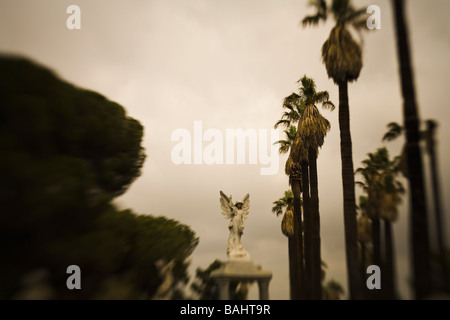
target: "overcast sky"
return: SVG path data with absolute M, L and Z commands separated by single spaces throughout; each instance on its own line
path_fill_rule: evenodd
M 270 130 L 281 115 L 281 100 L 297 89 L 296 81 L 305 74 L 315 79 L 318 90 L 328 90 L 332 101 L 338 105 L 338 89 L 328 77 L 319 52 L 332 26 L 332 21 L 315 28 L 302 29 L 298 23 L 310 11 L 305 0 L 117 0 L 113 1 L 99 0 L 0 0 L 0 51 L 24 55 L 55 70 L 62 78 L 79 86 L 94 90 L 123 105 L 130 116 L 139 120 L 145 126 L 144 145 L 147 156 L 142 175 L 116 203 L 120 206 L 144 214 L 163 215 L 189 225 L 201 239 L 192 256 L 192 276 L 197 267 L 205 268 L 215 259 L 226 260 L 227 222 L 220 213 L 219 189 L 232 196 L 236 202 L 250 192 L 250 210 L 242 241 L 254 262 L 274 273 L 269 292 L 272 299 L 289 299 L 287 240 L 280 231 L 281 218 L 271 213 L 272 202 L 280 198 L 289 187 L 284 171 L 285 156 L 281 156 L 277 175 L 260 175 L 260 158 L 257 164 L 202 165 L 175 165 L 170 156 L 176 143 L 170 139 L 176 129 L 185 129 L 194 135 L 194 121 L 202 121 L 203 130 L 216 129 L 224 135 L 227 129 Z M 386 0 L 361 0 L 356 3 L 363 8 L 375 3 L 381 7 L 381 29 L 364 33 L 364 66 L 358 81 L 349 86 L 349 93 L 354 165 L 356 169 L 369 152 L 386 144 L 393 157 L 400 152 L 403 140 L 387 144 L 381 142 L 387 123 L 394 121 L 402 123 L 402 108 L 391 4 Z M 450 2 L 446 0 L 410 0 L 407 7 L 419 111 L 422 119 L 436 119 L 439 123 L 438 146 L 443 208 L 448 212 L 450 205 L 449 131 L 448 91 L 450 80 L 450 40 L 448 18 Z M 320 152 L 318 163 L 322 250 L 322 259 L 328 264 L 327 279 L 333 278 L 347 288 L 344 240 L 338 109 L 321 113 L 331 122 L 331 129 Z M 407 225 L 407 198 L 405 198 L 395 228 L 398 285 L 402 298 L 409 298 L 409 251 Z M 66 7 L 76 3 L 81 9 L 81 30 L 68 30 Z M 450 216 L 446 213 L 446 231 L 450 230 Z M 253 286 L 250 297 L 257 298 L 257 287 Z

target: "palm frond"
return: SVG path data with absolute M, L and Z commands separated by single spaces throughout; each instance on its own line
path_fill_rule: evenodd
M 292 157 L 291 159 L 290 155 L 286 161 L 285 166 L 285 174 L 288 176 L 290 176 L 292 161 Z M 289 185 L 291 185 L 291 181 L 289 179 Z
M 353 38 L 350 33 L 345 27 L 345 25 L 337 24 L 331 31 L 329 36 L 322 47 L 322 59 L 326 67 L 328 76 L 337 84 L 349 81 L 352 82 L 358 78 L 362 67 L 362 50 L 360 46 Z
M 290 210 L 286 210 L 282 220 L 281 227 L 282 232 L 285 236 L 290 237 L 292 237 L 294 234 L 294 219 L 293 210 L 289 209 Z
M 283 107 L 286 108 L 293 110 L 294 110 L 293 105 L 295 105 L 299 101 L 301 97 L 296 93 L 292 93 L 292 94 L 288 96 L 283 99 Z
M 356 31 L 360 31 L 371 30 L 367 28 L 367 17 L 363 17 L 361 18 L 353 20 L 355 21 L 350 22 L 350 24 Z
M 326 21 L 327 15 L 327 5 L 325 0 L 310 0 L 308 4 L 308 6 L 310 6 L 314 8 L 316 12 L 314 15 L 306 16 L 302 21 L 303 28 L 310 25 L 315 26 L 321 21 Z
M 330 109 L 332 112 L 335 108 L 335 106 L 329 99 L 329 95 L 328 91 L 321 91 L 316 94 L 316 99 L 315 99 L 317 103 L 321 103 L 323 108 L 328 109 Z
M 296 137 L 291 146 L 290 158 L 292 159 L 292 162 L 296 163 L 300 163 L 300 162 L 308 159 L 308 150 L 302 140 L 302 139 L 298 133 Z
M 355 184 L 359 186 L 364 190 L 368 189 L 367 188 L 367 185 L 364 183 L 360 181 L 356 181 Z
M 273 143 L 276 144 L 280 144 L 279 151 L 280 154 L 287 154 L 285 153 L 289 152 L 291 145 L 291 141 L 284 140 L 280 140 Z
M 282 214 L 283 214 L 283 210 L 285 205 L 284 206 L 284 202 L 280 199 L 278 200 L 273 202 L 274 206 L 272 208 L 272 212 L 274 213 L 278 216 Z
M 310 105 L 315 103 L 316 93 L 316 86 L 314 80 L 304 75 L 301 79 L 297 81 L 297 83 L 301 83 L 301 87 L 299 89 L 301 93 L 302 100 L 306 106 Z
M 367 8 L 355 9 L 352 7 L 349 8 L 351 9 L 347 11 L 346 18 L 345 17 L 346 22 L 353 25 L 355 22 L 359 21 L 363 21 L 365 22 L 364 27 L 366 27 L 366 22 L 369 15 L 367 12 Z
M 315 98 L 316 102 L 320 103 L 327 102 L 329 99 L 329 95 L 328 91 L 321 91 L 316 93 L 316 97 Z
M 303 27 L 310 26 L 308 25 L 314 26 L 318 25 L 321 20 L 325 20 L 326 18 L 326 17 L 320 14 L 315 14 L 317 15 L 307 16 L 303 19 L 301 23 Z
M 274 129 L 277 129 L 280 125 L 284 127 L 289 127 L 291 123 L 291 120 L 285 119 L 284 120 L 283 118 L 278 121 L 277 122 L 274 126 Z
M 384 136 L 383 135 L 382 141 L 392 141 L 399 137 L 403 132 L 403 127 L 399 124 L 395 122 L 391 122 L 387 125 L 388 129 L 388 130 Z
M 330 129 L 330 125 L 329 121 L 322 116 L 319 111 L 315 105 L 309 105 L 304 111 L 301 119 L 299 123 L 299 127 L 298 132 L 301 138 L 306 149 L 312 148 L 317 149 L 323 145 L 325 136 Z
M 329 101 L 325 101 L 327 102 L 322 103 L 322 107 L 326 109 L 328 109 L 332 111 L 335 109 L 335 104 L 334 106 L 333 102 Z

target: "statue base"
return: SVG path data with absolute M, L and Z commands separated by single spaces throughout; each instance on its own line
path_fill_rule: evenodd
M 269 300 L 269 295 L 268 291 L 269 283 L 272 277 L 272 272 L 262 269 L 260 265 L 256 265 L 250 260 L 232 260 L 230 256 L 230 260 L 226 262 L 219 268 L 211 272 L 210 276 L 214 279 L 219 288 L 219 298 L 222 300 L 228 300 L 230 296 L 229 287 L 229 283 L 232 281 L 257 281 L 259 288 L 259 298 L 262 300 Z

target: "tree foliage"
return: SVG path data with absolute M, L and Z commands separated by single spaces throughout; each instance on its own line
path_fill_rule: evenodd
M 0 240 L 4 245 L 0 253 L 0 298 L 20 297 L 27 284 L 25 280 L 37 270 L 45 269 L 48 276 L 45 281 L 53 289 L 52 298 L 150 298 L 161 280 L 155 266 L 157 260 L 174 261 L 175 285 L 188 283 L 187 260 L 199 241 L 194 232 L 187 226 L 166 218 L 134 214 L 131 210 L 120 211 L 110 203 L 114 198 L 123 194 L 134 180 L 140 175 L 145 156 L 142 145 L 143 126 L 136 120 L 128 116 L 122 106 L 95 92 L 77 87 L 60 79 L 51 71 L 24 58 L 12 56 L 0 56 L 0 145 L 2 152 L 0 163 L 2 182 L 0 189 Z M 66 268 L 74 263 L 82 269 L 82 290 L 69 291 L 66 286 Z

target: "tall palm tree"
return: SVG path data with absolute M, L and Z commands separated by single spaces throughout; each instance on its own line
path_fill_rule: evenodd
M 334 105 L 329 99 L 329 94 L 325 91 L 317 91 L 313 79 L 303 76 L 299 81 L 300 85 L 298 99 L 300 100 L 299 104 L 304 105 L 298 124 L 297 138 L 291 150 L 291 158 L 301 163 L 302 173 L 303 203 L 303 208 L 305 228 L 305 270 L 307 282 L 307 297 L 314 299 L 321 299 L 321 275 L 320 222 L 318 188 L 317 167 L 317 161 L 318 149 L 323 145 L 325 136 L 330 128 L 330 124 L 320 113 L 315 104 L 321 103 L 324 108 L 334 109 Z
M 316 159 L 318 152 L 318 148 L 322 146 L 324 137 L 330 126 L 329 122 L 320 115 L 314 103 L 321 103 L 323 107 L 333 109 L 334 105 L 329 100 L 329 94 L 325 91 L 317 92 L 314 81 L 305 76 L 298 81 L 301 85 L 298 93 L 293 93 L 284 99 L 283 104 L 284 112 L 281 119 L 276 123 L 275 128 L 281 125 L 287 128 L 285 131 L 287 140 L 279 140 L 281 154 L 290 151 L 286 166 L 286 173 L 290 178 L 290 182 L 294 197 L 294 226 L 302 226 L 301 209 L 296 209 L 301 213 L 296 215 L 295 209 L 300 202 L 295 200 L 300 198 L 300 191 L 303 195 L 304 237 L 304 247 L 305 275 L 303 279 L 305 284 L 305 293 L 303 297 L 321 299 L 320 274 L 320 222 L 319 215 Z M 312 207 L 314 211 L 311 211 L 310 196 L 310 174 L 309 162 L 312 162 Z M 299 124 L 297 132 L 293 127 L 295 123 Z M 299 223 L 295 222 L 295 216 L 300 218 Z M 298 236 L 302 236 L 300 231 Z
M 438 247 L 439 262 L 443 280 L 442 283 L 446 287 L 450 287 L 450 277 L 447 273 L 445 258 L 445 247 L 444 243 L 445 235 L 443 225 L 444 225 L 442 215 L 439 182 L 439 178 L 437 160 L 435 147 L 436 143 L 435 138 L 435 131 L 437 126 L 437 122 L 433 120 L 427 120 L 425 123 L 427 129 L 419 131 L 419 140 L 425 140 L 426 144 L 426 148 L 429 158 L 430 172 L 432 189 L 436 236 Z M 392 122 L 387 125 L 388 130 L 383 137 L 383 141 L 392 141 L 404 134 L 405 128 L 396 122 Z M 407 160 L 406 145 L 404 145 L 401 154 L 399 167 L 403 174 L 408 178 Z
M 399 173 L 397 163 L 399 159 L 389 160 L 389 154 L 386 148 L 380 148 L 374 153 L 369 153 L 368 158 L 362 162 L 364 166 L 356 171 L 363 176 L 364 182 L 358 182 L 368 194 L 368 198 L 366 204 L 366 211 L 372 220 L 373 230 L 374 258 L 374 263 L 380 266 L 384 275 L 382 278 L 383 281 L 381 293 L 377 298 L 395 299 L 394 256 L 393 236 L 391 224 L 397 219 L 398 211 L 398 205 L 401 200 L 400 195 L 404 193 L 403 185 L 396 179 Z M 384 224 L 384 256 L 381 255 L 380 236 L 380 219 Z
M 293 271 L 290 277 L 291 281 L 290 285 L 291 299 L 296 300 L 305 298 L 305 284 L 304 265 L 303 250 L 303 236 L 302 207 L 301 192 L 302 194 L 301 177 L 301 168 L 299 163 L 292 160 L 291 155 L 289 154 L 285 167 L 285 172 L 289 177 L 289 182 L 293 195 L 293 213 L 294 219 L 292 249 L 293 253 L 292 260 Z M 297 130 L 296 126 L 304 107 L 295 98 L 296 94 L 294 93 L 284 99 L 282 106 L 285 111 L 280 120 L 273 126 L 276 128 L 281 125 L 285 127 L 286 140 L 277 141 L 276 143 L 280 144 L 279 153 L 284 154 L 290 152 L 294 144 L 296 144 Z
M 432 289 L 431 282 L 431 260 L 428 229 L 428 220 L 422 162 L 422 156 L 419 144 L 419 121 L 418 108 L 416 102 L 413 73 L 410 54 L 408 28 L 405 20 L 404 5 L 404 0 L 393 0 L 395 32 L 396 35 L 400 76 L 401 80 L 401 89 L 403 100 L 403 112 L 404 126 L 406 130 L 406 148 L 409 177 L 410 200 L 411 206 L 410 224 L 411 228 L 412 254 L 413 283 L 416 299 L 423 299 L 430 294 Z
M 382 177 L 380 174 L 380 157 L 378 152 L 376 153 L 369 153 L 368 158 L 362 161 L 363 167 L 357 169 L 356 172 L 362 175 L 364 181 L 357 181 L 356 184 L 360 186 L 367 195 L 364 205 L 366 214 L 371 221 L 372 227 L 373 246 L 374 248 L 373 261 L 375 265 L 381 266 L 382 262 L 381 253 L 381 227 L 380 223 L 381 209 L 383 198 L 382 191 L 383 193 Z
M 317 163 L 318 149 L 323 145 L 325 136 L 330 129 L 330 122 L 322 116 L 315 104 L 321 102 L 323 107 L 334 109 L 334 105 L 329 100 L 329 94 L 325 91 L 317 92 L 313 80 L 304 76 L 300 81 L 302 85 L 301 89 L 301 94 L 305 100 L 306 107 L 303 112 L 299 125 L 298 133 L 308 151 L 309 176 L 311 215 L 311 246 L 311 266 L 312 272 L 311 276 L 312 286 L 312 293 L 311 297 L 314 299 L 321 299 L 321 274 L 320 225 L 319 203 L 318 190 Z
M 354 174 L 352 154 L 352 145 L 350 127 L 348 92 L 348 83 L 358 79 L 362 66 L 362 52 L 361 45 L 354 40 L 349 30 L 350 26 L 358 31 L 366 29 L 366 8 L 356 10 L 349 0 L 333 0 L 329 7 L 325 0 L 314 0 L 309 3 L 316 8 L 316 15 L 305 17 L 302 22 L 304 26 L 311 25 L 316 25 L 321 21 L 325 21 L 331 14 L 335 21 L 335 25 L 332 29 L 328 38 L 322 46 L 322 58 L 329 76 L 339 88 L 339 121 L 341 145 L 342 179 L 343 186 L 344 218 L 346 253 L 350 298 L 355 299 L 363 299 L 363 284 L 359 272 L 357 248 L 357 231 Z
M 381 185 L 381 180 L 377 173 L 377 169 L 374 163 L 374 154 L 368 153 L 369 158 L 363 161 L 364 168 L 359 168 L 355 171 L 363 176 L 363 181 L 357 181 L 356 184 L 362 187 L 363 191 L 367 193 L 367 197 L 364 201 L 365 213 L 370 221 L 372 232 L 372 242 L 373 250 L 372 259 L 373 264 L 379 266 L 383 271 L 381 248 L 381 231 L 380 210 L 382 198 L 380 194 L 382 189 Z M 381 293 L 377 291 L 370 292 L 369 296 L 373 298 L 381 298 Z
M 290 284 L 295 283 L 294 275 L 295 271 L 294 270 L 295 254 L 294 231 L 294 214 L 293 210 L 294 206 L 294 199 L 293 194 L 291 190 L 286 190 L 283 197 L 273 202 L 272 212 L 278 216 L 283 215 L 281 227 L 282 232 L 288 239 L 289 265 L 289 274 Z M 292 300 L 295 296 L 295 286 L 290 285 L 290 296 Z

